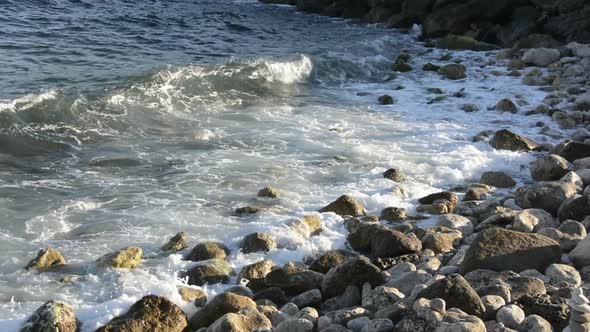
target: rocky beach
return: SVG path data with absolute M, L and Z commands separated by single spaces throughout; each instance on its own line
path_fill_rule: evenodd
M 360 178 L 371 175 L 368 181 L 338 184 L 341 191 L 315 211 L 286 205 L 282 199 L 291 195 L 287 183 L 268 185 L 250 193 L 251 198 L 226 212 L 244 225 L 267 215 L 280 215 L 278 230 L 245 232 L 235 241 L 195 240 L 202 237 L 180 227 L 167 243 L 132 244 L 83 262 L 61 253 L 61 247 L 43 246 L 22 269 L 23 273 L 51 276 L 69 284 L 104 270 L 125 271 L 150 270 L 158 262 L 165 262 L 175 282 L 164 291 L 137 290 L 140 300 L 88 323 L 78 318 L 76 304 L 57 299 L 50 300 L 11 326 L 23 332 L 117 331 L 280 332 L 429 332 L 511 332 L 590 331 L 590 237 L 586 236 L 590 221 L 590 5 L 585 1 L 462 1 L 264 0 L 265 6 L 291 5 L 304 12 L 353 19 L 345 24 L 379 24 L 405 31 L 409 44 L 387 63 L 387 88 L 381 86 L 370 94 L 355 92 L 366 104 L 384 109 L 411 106 L 413 102 L 455 111 L 442 116 L 453 140 L 462 142 L 459 149 L 426 156 L 443 167 L 449 155 L 470 166 L 468 158 L 477 159 L 477 177 L 459 175 L 453 170 L 430 175 L 445 178 L 438 190 L 406 160 L 391 161 L 387 167 L 367 166 L 351 172 Z M 454 117 L 465 117 L 465 127 L 488 128 L 466 138 L 453 125 Z M 324 131 L 334 135 L 347 135 L 347 129 L 329 125 Z M 413 83 L 419 82 L 414 95 L 403 95 Z M 370 182 L 375 181 L 386 190 L 376 190 Z M 283 237 L 296 237 L 299 242 L 286 242 Z M 479 149 L 499 158 L 472 152 Z

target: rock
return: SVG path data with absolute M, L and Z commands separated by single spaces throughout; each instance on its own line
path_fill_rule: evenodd
M 530 140 L 514 133 L 506 129 L 503 129 L 496 132 L 493 137 L 490 141 L 490 145 L 495 148 L 500 150 L 521 151 L 530 151 L 536 148 L 537 144 Z
M 324 278 L 323 274 L 314 271 L 306 270 L 291 263 L 289 263 L 280 268 L 276 268 L 265 276 L 265 280 L 266 284 L 272 287 L 278 287 L 289 294 L 299 294 L 314 289 L 321 289 Z
M 167 252 L 177 252 L 185 249 L 188 248 L 187 237 L 185 232 L 180 232 L 175 235 L 165 244 L 161 247 L 161 250 Z
M 205 241 L 197 244 L 185 258 L 186 260 L 195 261 L 200 261 L 212 259 L 216 259 L 225 260 L 230 253 L 230 250 L 223 244 L 219 242 Z
M 562 264 L 551 264 L 545 271 L 545 275 L 550 278 L 552 283 L 557 284 L 561 282 L 565 282 L 572 285 L 577 287 L 582 284 L 580 273 L 573 267 L 568 265 Z
M 383 209 L 381 213 L 380 219 L 395 222 L 406 220 L 408 218 L 406 209 L 394 207 L 388 207 L 384 209 Z
M 369 259 L 363 256 L 348 258 L 345 262 L 329 270 L 326 274 L 322 284 L 322 294 L 327 298 L 336 296 L 342 293 L 348 285 L 355 285 L 360 287 L 366 282 L 370 283 L 373 286 L 377 286 L 383 284 L 385 281 L 385 277 L 377 266 L 373 265 Z
M 467 77 L 465 73 L 467 68 L 463 65 L 457 64 L 449 64 L 442 66 L 438 71 L 438 73 L 446 78 L 453 80 L 455 80 L 462 79 Z
M 276 244 L 275 240 L 266 233 L 262 233 L 256 232 L 257 233 L 252 233 L 245 236 L 242 241 L 241 246 L 242 252 L 246 254 L 260 251 L 267 252 L 276 248 Z
M 479 316 L 483 316 L 485 309 L 477 293 L 461 275 L 457 274 L 453 274 L 445 278 L 436 281 L 425 289 L 418 293 L 417 298 L 433 299 L 438 298 L 445 300 L 446 304 L 449 308 L 456 308 L 460 309 L 468 314 Z
M 361 307 L 354 307 L 352 308 L 342 309 L 325 313 L 325 317 L 326 316 L 331 319 L 334 324 L 346 325 L 350 321 L 356 318 L 368 316 L 371 315 L 369 311 Z
M 430 71 L 437 72 L 440 68 L 440 66 L 430 63 L 426 63 L 422 68 L 423 71 Z
M 391 168 L 384 172 L 383 175 L 384 178 L 389 179 L 395 182 L 401 182 L 405 180 L 405 176 L 400 170 L 395 168 Z
M 568 114 L 564 112 L 554 112 L 552 116 L 553 121 L 558 124 L 558 126 L 562 129 L 571 129 L 575 128 L 576 124 L 576 121 Z M 559 103 L 559 101 L 556 102 Z
M 459 201 L 459 199 L 456 194 L 451 192 L 445 191 L 428 195 L 419 199 L 418 201 L 421 205 L 417 208 L 417 211 L 422 212 L 427 212 L 435 214 L 444 214 L 451 213 Z
M 313 331 L 314 324 L 307 320 L 300 318 L 295 319 L 287 320 L 277 326 L 273 331 L 276 332 L 309 332 Z
M 183 311 L 175 304 L 163 297 L 152 295 L 147 295 L 134 304 L 126 313 L 113 319 L 104 326 L 96 330 L 98 332 L 130 332 L 159 331 L 182 332 L 187 328 L 188 324 L 187 318 Z
M 288 223 L 288 225 L 303 237 L 307 238 L 318 235 L 322 232 L 323 228 L 323 222 L 319 215 L 307 215 L 300 219 L 297 219 Z
M 537 232 L 541 229 L 547 227 L 558 227 L 558 221 L 549 213 L 543 210 L 539 209 L 526 209 L 521 211 L 515 216 L 513 224 L 513 229 L 517 231 L 524 232 Z
M 497 49 L 497 47 L 493 45 L 480 42 L 472 38 L 465 36 L 461 36 L 457 35 L 449 34 L 437 41 L 436 46 L 437 48 L 457 50 L 487 51 Z
M 371 318 L 364 316 L 366 317 L 360 317 L 350 320 L 346 325 L 348 328 L 354 332 L 359 332 L 369 323 L 370 319 Z
M 543 156 L 534 161 L 531 165 L 531 175 L 534 180 L 539 181 L 549 181 L 558 180 L 568 173 L 573 170 L 573 165 L 571 164 L 565 159 L 557 155 L 551 154 L 549 155 Z
M 37 269 L 43 269 L 48 268 L 54 266 L 62 265 L 66 263 L 64 258 L 61 253 L 56 250 L 52 248 L 47 248 L 39 251 L 36 257 L 30 261 L 25 267 L 26 270 Z
M 238 275 L 237 279 L 239 283 L 242 279 L 246 279 L 249 281 L 247 285 L 250 288 L 255 292 L 259 291 L 267 287 L 265 280 L 266 275 L 271 272 L 275 265 L 273 261 L 269 259 L 265 259 L 256 263 L 244 266 Z
M 225 260 L 217 259 L 209 259 L 211 260 L 202 261 L 188 270 L 185 275 L 188 277 L 188 284 L 200 286 L 207 284 L 222 283 L 228 283 L 230 279 L 230 275 L 233 274 L 233 269 Z
M 466 237 L 472 234 L 474 229 L 472 222 L 468 218 L 455 214 L 446 214 L 438 217 L 436 226 L 440 226 L 447 227 L 451 229 L 455 229 L 460 230 L 464 237 Z
M 346 289 L 342 294 L 328 299 L 321 304 L 320 308 L 322 312 L 334 311 L 361 305 L 362 298 L 361 291 L 359 287 L 355 285 L 349 285 Z
M 571 42 L 565 46 L 567 49 L 571 51 L 574 56 L 583 58 L 586 57 L 590 57 L 590 45 L 586 44 L 583 44 L 575 42 Z
M 583 158 L 590 157 L 590 144 L 581 142 L 571 141 L 567 141 L 562 143 L 555 147 L 552 153 L 559 155 L 564 158 L 570 162 L 574 162 L 576 160 Z
M 269 331 L 272 329 L 272 325 L 271 321 L 254 307 L 244 307 L 236 313 L 231 312 L 224 315 L 219 318 L 212 324 L 208 327 L 207 332 L 225 332 L 229 331 L 236 332 L 265 331 Z
M 544 271 L 546 267 L 553 263 L 559 262 L 561 258 L 561 251 L 558 242 L 541 235 L 525 233 L 507 230 L 499 228 L 492 228 L 481 231 L 477 236 L 469 248 L 461 265 L 462 272 L 465 273 L 478 269 L 487 269 L 496 271 L 511 270 L 518 272 L 528 269 L 535 269 Z
M 582 196 L 575 196 L 570 200 L 565 200 L 558 210 L 559 220 L 562 221 L 570 219 L 578 221 L 582 221 L 588 216 L 590 216 L 590 195 L 584 195 Z
M 504 299 L 500 296 L 496 295 L 488 295 L 481 297 L 481 301 L 484 307 L 485 311 L 485 315 L 488 320 L 496 317 L 496 312 L 502 307 L 506 304 Z
M 542 209 L 553 215 L 557 215 L 559 208 L 563 201 L 575 195 L 577 191 L 577 186 L 571 183 L 567 183 L 560 181 L 553 182 L 538 182 L 526 187 L 520 188 L 516 195 L 516 204 L 525 209 L 533 208 L 538 209 Z
M 547 294 L 526 294 L 517 301 L 517 303 L 524 311 L 526 315 L 538 315 L 544 318 L 560 332 L 567 324 L 570 310 L 564 299 L 553 298 Z
M 576 267 L 581 268 L 586 266 L 590 266 L 590 237 L 586 235 L 586 238 L 581 241 L 568 255 L 569 259 L 573 262 Z
M 347 238 L 351 247 L 355 250 L 375 257 L 395 257 L 406 254 L 418 252 L 422 249 L 422 244 L 420 240 L 413 235 L 407 235 L 401 232 L 387 228 L 386 226 L 379 224 L 361 224 L 355 232 L 349 234 Z
M 514 114 L 518 113 L 518 107 L 509 99 L 502 99 L 496 104 L 495 109 L 502 112 L 506 112 Z
M 182 299 L 187 302 L 194 302 L 196 307 L 201 307 L 205 305 L 207 301 L 207 294 L 204 290 L 181 286 L 177 286 L 178 293 L 180 294 Z
M 395 101 L 393 97 L 389 95 L 383 95 L 378 97 L 378 101 L 380 105 L 389 105 L 394 104 Z
M 589 110 L 590 108 L 590 92 L 586 92 L 578 96 L 575 100 L 575 104 L 577 109 L 582 110 Z
M 370 289 L 370 284 L 363 285 L 362 303 L 362 307 L 368 309 L 372 311 L 376 311 L 384 307 L 392 305 L 396 303 L 405 297 L 405 295 L 395 288 L 391 287 L 381 286 L 375 287 L 374 289 Z
M 479 107 L 476 105 L 472 103 L 466 103 L 468 104 L 464 104 L 461 106 L 461 110 L 468 113 L 475 112 L 479 110 Z
M 365 210 L 364 206 L 353 198 L 349 196 L 343 195 L 333 202 L 321 209 L 320 212 L 333 212 L 337 214 L 342 216 L 349 215 L 354 217 L 363 216 L 365 215 Z
M 522 61 L 528 64 L 532 64 L 536 66 L 543 67 L 547 66 L 552 63 L 558 61 L 560 57 L 560 53 L 558 49 L 542 48 L 533 48 L 525 52 L 522 58 Z
M 210 325 L 222 316 L 228 313 L 236 313 L 246 307 L 256 307 L 256 303 L 248 297 L 242 296 L 232 293 L 225 292 L 216 296 L 208 303 L 190 318 L 190 326 L 194 331 L 202 327 L 206 327 Z
M 573 164 L 574 168 L 576 171 L 584 169 L 590 169 L 590 157 L 585 157 L 587 158 L 581 158 L 574 161 Z
M 413 289 L 418 285 L 422 285 L 429 284 L 433 279 L 432 275 L 422 270 L 412 271 L 404 273 L 394 277 L 390 278 L 384 286 L 396 288 L 406 295 L 411 294 Z
M 525 313 L 521 308 L 516 305 L 511 304 L 505 306 L 498 310 L 496 317 L 497 321 L 504 324 L 506 327 L 515 329 L 524 321 L 525 317 Z
M 483 173 L 480 179 L 480 183 L 481 183 L 499 188 L 509 188 L 515 186 L 516 182 L 512 178 L 512 177 L 503 172 L 488 171 Z
M 520 327 L 520 331 L 541 332 L 553 332 L 553 328 L 552 328 L 550 323 L 546 320 L 540 316 L 536 315 L 529 315 L 521 322 Z
M 297 305 L 298 307 L 302 307 L 315 306 L 320 304 L 322 300 L 322 294 L 320 290 L 318 289 L 314 289 L 302 293 L 292 298 L 291 301 Z
M 103 267 L 124 268 L 128 268 L 128 269 L 137 267 L 141 262 L 142 254 L 143 252 L 141 248 L 133 246 L 130 246 L 109 254 L 107 254 L 101 257 L 96 261 L 97 265 Z
M 366 326 L 365 325 L 361 331 L 362 332 L 388 332 L 393 330 L 394 326 L 393 322 L 389 319 L 383 318 L 379 318 L 381 319 L 374 319 L 370 321 L 369 322 Z
M 59 301 L 50 300 L 37 309 L 25 323 L 20 331 L 23 332 L 75 332 L 79 331 L 80 326 L 73 309 L 69 304 Z
M 351 252 L 344 250 L 331 250 L 326 252 L 312 262 L 309 269 L 323 274 L 327 273 L 331 268 L 336 266 L 342 263 L 349 257 L 354 256 Z
M 444 253 L 453 250 L 455 241 L 462 238 L 462 235 L 460 231 L 448 231 L 444 232 L 439 232 L 432 234 L 426 234 L 422 239 L 422 243 L 423 249 L 428 249 L 432 250 L 435 254 Z
M 399 72 L 408 72 L 412 70 L 412 68 L 407 62 L 402 59 L 399 59 L 393 64 L 392 69 L 393 70 Z
M 283 290 L 278 287 L 270 287 L 259 291 L 255 294 L 253 298 L 255 301 L 264 300 L 268 300 L 278 306 L 281 306 L 288 302 L 288 300 Z
M 258 197 L 275 198 L 279 197 L 280 195 L 280 191 L 277 189 L 270 186 L 267 186 L 259 191 L 257 194 Z

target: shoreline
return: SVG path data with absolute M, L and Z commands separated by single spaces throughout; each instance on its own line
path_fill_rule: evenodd
M 209 299 L 195 287 L 178 291 L 188 299 L 205 307 L 189 318 L 175 304 L 162 297 L 145 297 L 125 315 L 113 320 L 103 330 L 145 322 L 170 331 L 182 331 L 188 324 L 195 330 L 209 326 L 208 331 L 222 331 L 230 326 L 237 330 L 268 329 L 274 326 L 276 331 L 344 331 L 344 325 L 354 331 L 388 331 L 395 326 L 403 331 L 437 328 L 465 328 L 482 331 L 500 329 L 499 325 L 483 324 L 490 310 L 495 310 L 506 327 L 521 328 L 521 324 L 546 327 L 545 321 L 561 328 L 569 317 L 535 317 L 531 312 L 550 310 L 536 302 L 549 298 L 553 308 L 569 309 L 569 297 L 580 299 L 578 279 L 590 282 L 588 270 L 579 269 L 578 274 L 563 266 L 560 254 L 580 244 L 590 220 L 577 220 L 560 229 L 564 221 L 530 209 L 547 209 L 561 219 L 561 204 L 568 212 L 563 215 L 579 218 L 577 200 L 588 196 L 588 175 L 584 170 L 583 177 L 570 173 L 577 163 L 587 169 L 590 165 L 578 157 L 590 148 L 586 131 L 583 145 L 570 144 L 554 151 L 566 159 L 544 157 L 549 147 L 537 147 L 525 138 L 499 130 L 492 144 L 498 149 L 530 150 L 541 153 L 534 177 L 545 179 L 549 173 L 552 183 L 563 196 L 550 196 L 549 200 L 563 198 L 557 208 L 527 197 L 528 188 L 521 191 L 509 185 L 515 182 L 504 174 L 490 174 L 468 188 L 423 197 L 419 211 L 410 218 L 407 211 L 394 207 L 375 217 L 363 216 L 365 208 L 352 197 L 343 197 L 321 210 L 343 216 L 343 225 L 349 230 L 348 245 L 371 260 L 346 252 L 331 250 L 304 267 L 300 262 L 277 268 L 265 260 L 246 266 L 237 276 L 238 282 L 242 277 L 251 280 L 248 288 L 238 287 Z M 551 115 L 551 120 L 566 128 L 587 125 L 587 112 L 590 102 L 571 103 L 568 99 L 578 99 L 586 93 L 590 55 L 572 61 L 573 50 L 542 51 L 526 56 L 520 51 L 501 50 L 498 54 L 513 55 L 507 59 L 495 60 L 506 65 L 506 72 L 488 74 L 515 75 L 517 69 L 528 83 L 550 85 L 558 79 L 526 67 L 518 61 L 524 57 L 531 63 L 544 64 L 549 58 L 558 60 L 541 67 L 567 82 L 566 72 L 573 65 L 582 66 L 582 73 L 574 78 L 585 77 L 585 86 L 569 82 L 564 95 L 552 96 L 556 90 L 547 93 L 549 106 L 535 108 L 534 112 Z M 484 276 L 458 277 L 453 273 L 469 270 L 461 260 L 473 244 L 488 240 L 472 234 L 488 234 L 495 230 L 494 236 L 510 238 L 517 235 L 497 230 L 507 227 L 545 236 L 524 236 L 523 243 L 538 241 L 539 246 L 522 248 L 543 254 L 543 262 L 534 262 L 552 271 L 528 271 L 520 276 L 488 274 Z M 190 282 L 194 285 L 232 281 L 231 268 L 225 261 L 229 249 L 220 243 L 197 244 L 186 257 L 203 262 L 187 273 Z M 135 268 L 142 259 L 142 249 L 130 247 L 123 251 L 101 257 L 95 264 L 119 268 Z M 39 317 L 49 319 L 46 312 L 66 313 L 54 316 L 64 320 L 64 332 L 78 327 L 72 307 L 51 302 L 39 309 Z M 322 230 L 323 219 L 313 214 L 292 222 L 291 227 L 308 239 Z M 275 240 L 263 234 L 245 237 L 241 246 L 244 252 L 265 252 L 276 248 Z M 44 251 L 28 268 L 59 269 L 65 260 L 59 253 Z M 449 59 L 440 61 L 445 67 L 436 71 L 451 80 L 466 75 L 460 65 Z M 478 112 L 506 112 L 507 116 L 523 112 L 515 101 L 499 100 L 495 110 L 478 110 Z M 179 234 L 161 248 L 163 253 L 188 249 L 186 238 Z M 432 214 L 437 221 L 436 227 L 426 228 L 412 226 L 421 214 Z M 410 58 L 403 56 L 394 64 L 401 74 L 419 54 L 409 54 Z M 515 191 L 513 195 L 494 197 L 491 186 Z M 403 181 L 403 173 L 398 170 L 383 175 L 392 181 Z M 264 188 L 257 196 L 273 198 L 280 194 L 272 188 Z M 483 286 L 485 277 L 500 287 L 491 291 Z M 565 112 L 554 110 L 556 99 L 565 101 Z M 520 319 L 520 311 L 509 302 L 525 307 L 526 318 Z M 255 207 L 237 211 L 238 215 L 258 212 Z M 545 295 L 525 297 L 527 291 L 532 294 L 545 288 Z M 214 305 L 232 307 L 229 311 L 214 311 Z M 449 285 L 461 289 L 461 293 L 448 293 Z M 467 304 L 454 301 L 456 296 L 466 296 Z M 568 69 L 553 65 L 567 59 Z M 420 281 L 410 289 L 406 285 L 411 279 Z M 560 276 L 569 286 L 554 282 Z M 482 201 L 476 206 L 472 199 L 465 201 L 465 196 Z M 479 268 L 484 263 L 470 256 Z M 383 97 L 382 104 L 394 100 L 395 90 L 391 100 Z M 582 216 L 587 217 L 590 213 L 582 208 Z M 419 301 L 419 294 L 431 298 Z M 518 256 L 519 264 L 529 264 Z M 342 303 L 355 304 L 341 309 Z M 586 195 L 570 199 L 583 191 Z M 388 227 L 377 226 L 376 219 Z M 473 108 L 462 105 L 467 113 Z M 574 52 L 586 52 L 584 46 Z M 388 245 L 376 243 L 376 237 Z M 555 226 L 535 229 L 538 225 Z M 512 292 L 522 296 L 516 300 Z M 529 206 L 524 210 L 518 210 L 522 205 Z M 453 307 L 463 311 L 446 310 Z

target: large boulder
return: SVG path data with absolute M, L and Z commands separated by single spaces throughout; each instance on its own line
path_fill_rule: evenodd
M 333 202 L 321 209 L 320 212 L 332 212 L 342 216 L 346 216 L 347 215 L 355 217 L 365 215 L 365 209 L 363 205 L 352 197 L 347 195 L 343 195 Z
M 422 298 L 431 299 L 440 298 L 444 300 L 449 308 L 451 307 L 460 309 L 469 314 L 479 316 L 483 316 L 485 309 L 478 294 L 476 292 L 466 280 L 460 274 L 454 274 L 442 279 L 436 281 L 417 294 L 416 298 Z
M 536 66 L 543 67 L 547 66 L 559 60 L 560 56 L 560 51 L 556 49 L 544 48 L 533 48 L 525 52 L 522 58 L 523 63 L 532 64 Z
M 23 332 L 78 332 L 80 326 L 73 309 L 69 304 L 59 301 L 50 300 L 37 309 L 29 319 L 24 324 L 20 331 Z
M 260 251 L 267 252 L 276 248 L 276 242 L 269 234 L 256 232 L 246 235 L 243 239 L 241 245 L 242 252 L 246 254 Z
M 566 159 L 560 156 L 554 154 L 550 154 L 539 158 L 532 163 L 530 170 L 532 178 L 537 181 L 549 181 L 558 180 L 568 173 L 573 170 L 573 165 L 569 163 Z
M 112 253 L 110 253 L 100 257 L 96 262 L 98 266 L 104 267 L 123 268 L 134 268 L 138 266 L 141 262 L 143 252 L 141 248 L 133 246 L 129 246 Z
M 210 325 L 222 316 L 228 313 L 235 313 L 246 307 L 256 307 L 256 303 L 248 297 L 235 294 L 233 293 L 225 292 L 216 296 L 208 303 L 190 318 L 190 327 L 195 330 L 197 330 L 202 327 L 206 327 Z
M 574 196 L 578 189 L 577 185 L 574 183 L 562 181 L 554 181 L 550 182 L 538 182 L 528 186 L 518 189 L 516 195 L 516 202 L 522 209 L 542 209 L 556 216 L 562 203 L 567 199 Z
M 385 276 L 377 266 L 373 265 L 369 259 L 363 256 L 356 256 L 348 259 L 343 263 L 329 270 L 326 274 L 322 284 L 322 294 L 326 297 L 332 297 L 340 294 L 350 285 L 355 285 L 361 287 L 366 281 L 374 287 L 381 285 L 385 282 Z
M 226 332 L 230 331 L 235 332 L 268 331 L 272 330 L 272 323 L 266 316 L 258 311 L 256 307 L 248 306 L 241 309 L 236 313 L 231 312 L 224 315 L 219 318 L 212 324 L 208 327 L 207 332 Z
M 218 259 L 225 260 L 230 253 L 230 249 L 220 242 L 206 241 L 197 244 L 185 258 L 186 260 L 195 261 L 200 261 L 212 259 Z
M 572 141 L 567 141 L 560 144 L 553 149 L 552 153 L 556 154 L 564 158 L 570 162 L 574 162 L 575 160 L 590 157 L 590 144 L 582 142 Z
M 187 318 L 183 311 L 176 305 L 165 298 L 154 295 L 147 295 L 137 302 L 123 315 L 116 317 L 104 326 L 98 329 L 97 332 L 131 332 L 154 331 L 159 331 L 182 332 L 187 328 L 188 324 Z
M 61 253 L 56 250 L 52 248 L 47 248 L 39 251 L 36 257 L 30 261 L 25 267 L 26 270 L 37 269 L 43 269 L 48 268 L 54 266 L 61 265 L 65 264 L 65 260 Z
M 295 295 L 314 289 L 320 289 L 325 275 L 314 271 L 308 270 L 293 263 L 287 263 L 282 267 L 276 268 L 265 276 L 265 283 L 271 287 L 277 287 L 289 294 Z
M 224 260 L 218 259 L 209 259 L 211 260 L 202 261 L 187 271 L 186 275 L 188 278 L 188 284 L 200 286 L 207 284 L 222 283 L 228 283 L 233 272 L 232 266 Z
M 271 259 L 267 259 L 248 265 L 244 266 L 238 275 L 238 282 L 241 282 L 242 279 L 246 279 L 249 281 L 247 285 L 250 288 L 255 292 L 264 288 L 267 286 L 264 279 L 267 274 L 271 272 L 275 265 Z
M 362 224 L 353 232 L 349 234 L 347 238 L 351 247 L 355 250 L 373 257 L 395 257 L 406 254 L 418 252 L 422 249 L 422 244 L 420 240 L 412 234 L 406 234 L 389 228 L 383 225 L 374 223 Z
M 529 269 L 535 269 L 539 271 L 544 271 L 547 266 L 554 263 L 560 262 L 561 256 L 561 252 L 559 244 L 555 241 L 542 235 L 518 232 L 499 228 L 490 228 L 480 232 L 470 246 L 461 265 L 462 272 L 465 273 L 479 269 L 486 269 L 495 271 L 512 270 L 518 272 Z
M 531 140 L 516 134 L 506 129 L 503 129 L 496 132 L 493 137 L 490 141 L 490 145 L 495 148 L 499 150 L 522 151 L 530 151 L 536 148 L 537 144 L 532 141 Z

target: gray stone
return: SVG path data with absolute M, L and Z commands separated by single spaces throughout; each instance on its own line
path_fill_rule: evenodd
M 559 60 L 560 56 L 560 52 L 556 49 L 544 48 L 534 48 L 529 50 L 522 56 L 522 61 L 528 64 L 532 64 L 538 66 L 543 67 L 547 66 L 552 63 Z

